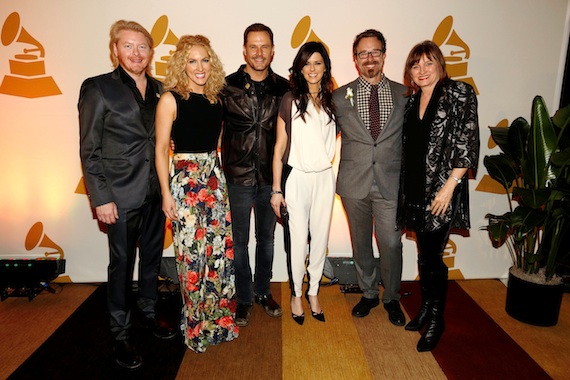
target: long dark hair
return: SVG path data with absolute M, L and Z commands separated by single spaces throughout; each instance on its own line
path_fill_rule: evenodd
M 331 121 L 335 121 L 335 107 L 332 98 L 333 83 L 331 73 L 331 61 L 326 49 L 322 43 L 318 42 L 307 42 L 300 47 L 296 56 L 290 69 L 290 77 L 289 79 L 291 90 L 301 117 L 304 122 L 305 120 L 304 116 L 306 112 L 309 100 L 309 94 L 308 85 L 303 75 L 302 70 L 311 56 L 315 53 L 320 53 L 323 59 L 325 66 L 325 71 L 322 78 L 319 93 L 321 101 L 321 105 L 329 117 Z

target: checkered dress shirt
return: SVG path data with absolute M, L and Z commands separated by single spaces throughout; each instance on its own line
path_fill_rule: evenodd
M 358 111 L 367 129 L 370 130 L 369 104 L 370 92 L 372 87 L 370 83 L 359 76 L 357 86 L 357 96 L 356 96 Z M 378 89 L 379 93 L 380 121 L 380 130 L 382 130 L 393 108 L 393 104 L 390 86 L 388 80 L 384 74 L 382 74 L 382 79 L 379 83 Z

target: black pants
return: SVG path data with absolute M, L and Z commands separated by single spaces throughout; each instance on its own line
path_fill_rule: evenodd
M 108 268 L 108 283 L 107 300 L 110 317 L 110 327 L 112 335 L 115 340 L 123 340 L 128 338 L 131 321 L 130 297 L 132 293 L 132 281 L 136 254 L 137 242 L 139 249 L 139 295 L 138 306 L 144 316 L 154 318 L 158 291 L 158 276 L 163 249 L 165 217 L 161 209 L 161 197 L 158 195 L 148 198 L 139 209 L 118 209 L 119 217 L 115 225 L 108 225 L 108 235 L 110 255 L 110 260 Z
M 441 228 L 435 231 L 425 231 L 416 233 L 418 252 L 418 258 L 420 277 L 422 277 L 422 273 L 432 273 L 435 275 L 445 276 L 447 278 L 448 269 L 443 260 L 443 253 L 449 238 L 451 223 L 447 223 Z

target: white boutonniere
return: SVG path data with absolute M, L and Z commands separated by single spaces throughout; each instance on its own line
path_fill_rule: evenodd
M 350 100 L 351 106 L 354 106 L 353 101 L 353 91 L 351 87 L 347 87 L 346 96 L 345 94 L 345 99 L 346 99 Z

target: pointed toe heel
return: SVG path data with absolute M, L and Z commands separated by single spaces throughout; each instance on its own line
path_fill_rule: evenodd
M 314 312 L 311 308 L 311 316 L 315 319 L 321 322 L 325 322 L 325 318 L 324 313 L 321 309 L 321 312 L 319 313 Z M 308 291 L 305 292 L 305 297 L 309 305 L 310 308 L 311 306 Z
M 295 322 L 300 325 L 303 325 L 305 317 L 304 314 L 300 315 L 296 315 L 293 313 L 292 312 L 292 317 Z
M 325 322 L 325 319 L 324 312 L 316 313 L 311 311 L 311 313 L 312 317 L 321 322 Z

